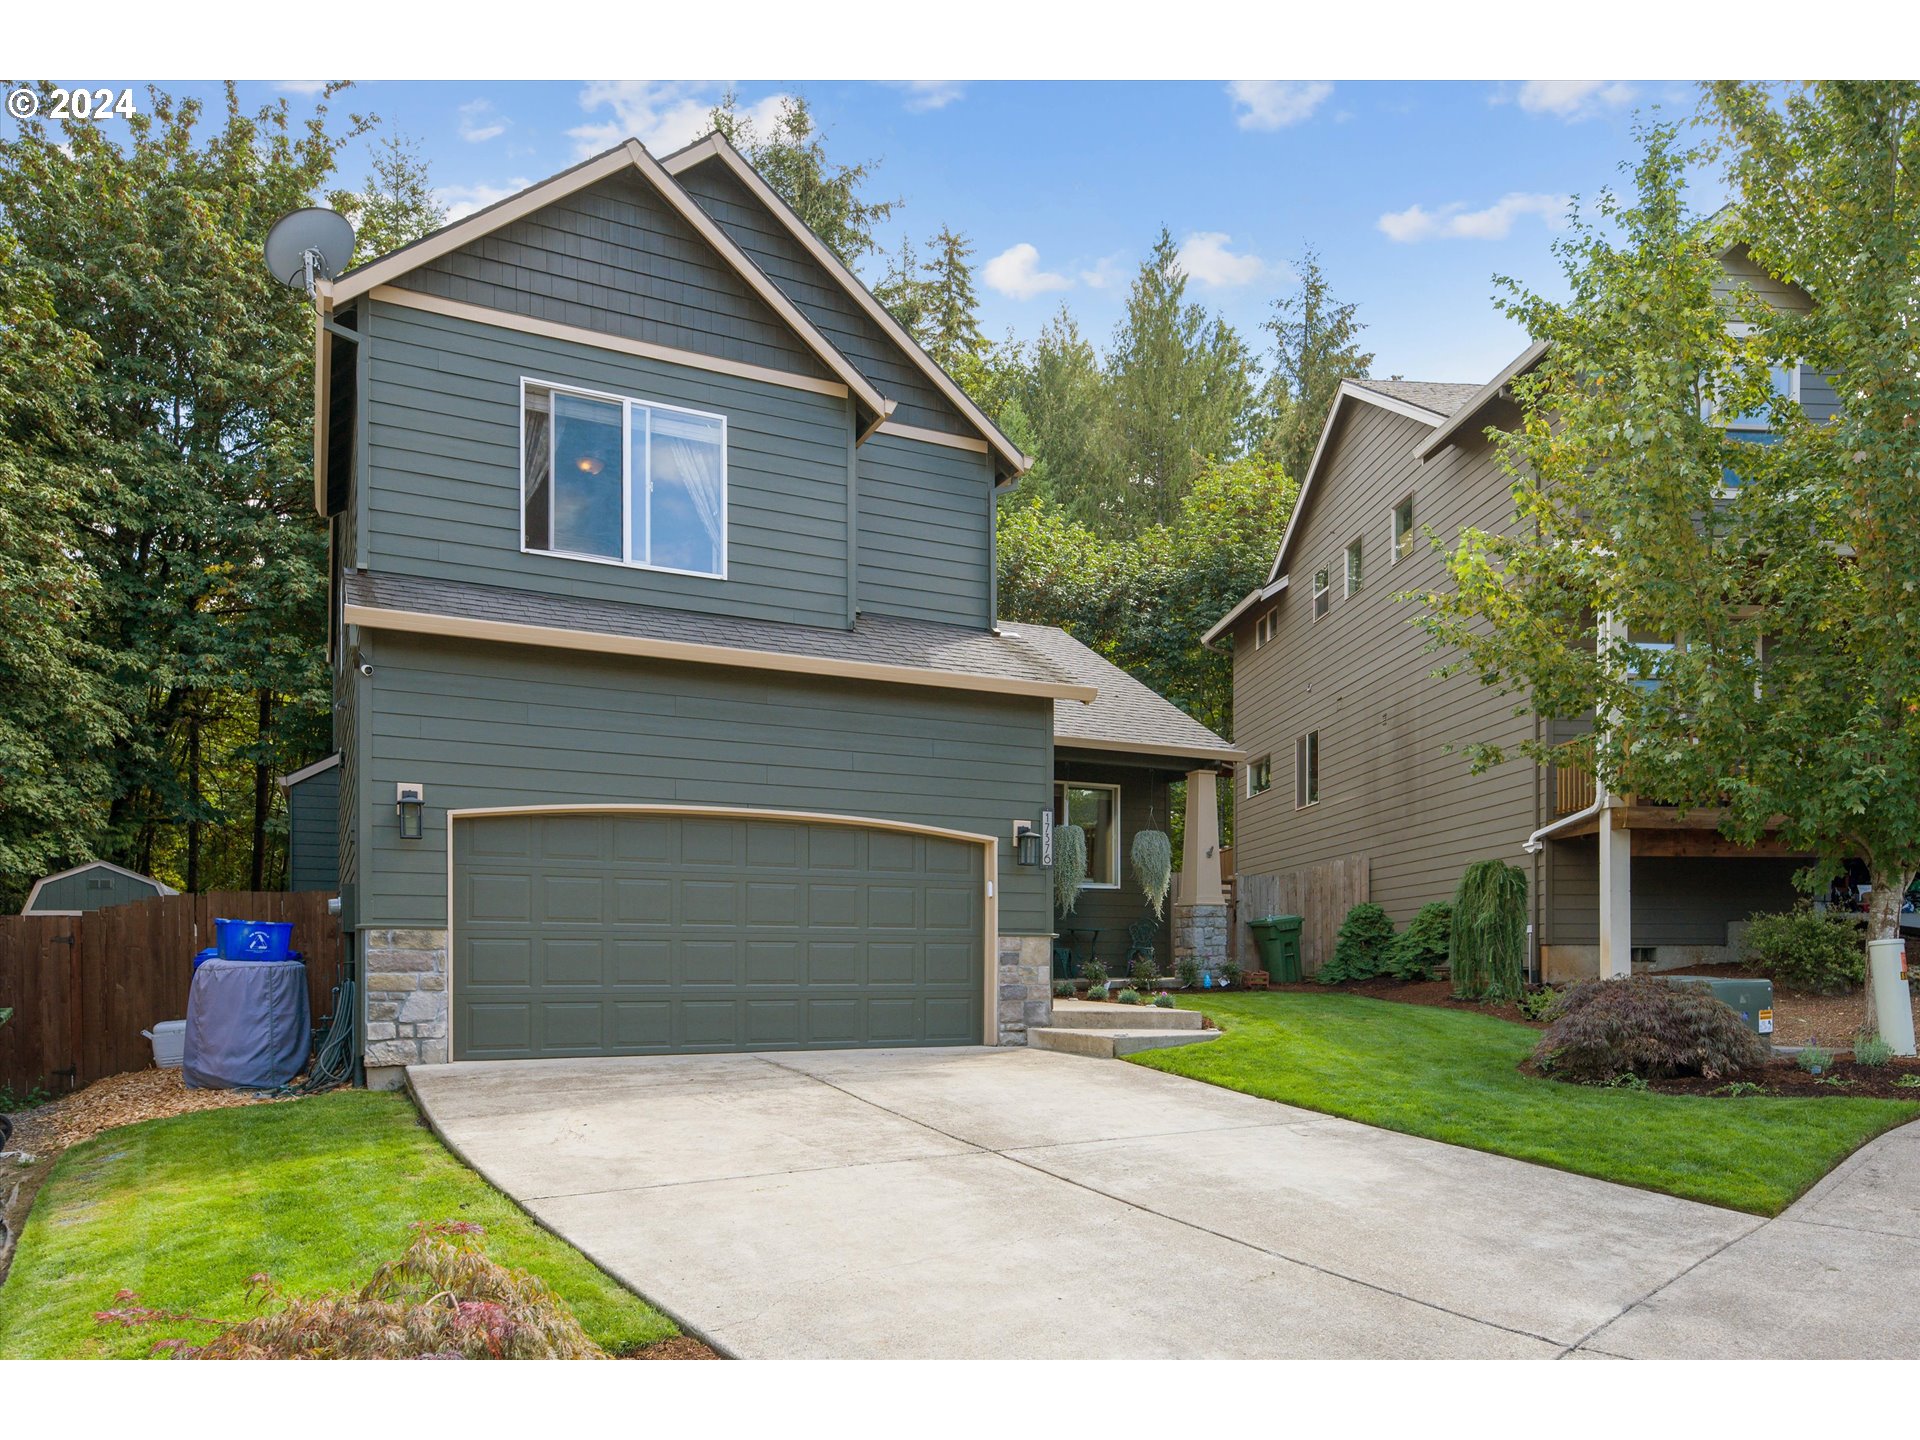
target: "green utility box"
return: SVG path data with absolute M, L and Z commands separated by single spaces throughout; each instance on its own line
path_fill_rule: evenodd
M 1302 978 L 1300 936 L 1304 917 L 1293 915 L 1274 915 L 1248 921 L 1270 983 L 1299 982 Z
M 1774 1029 L 1774 992 L 1771 980 L 1760 978 L 1725 979 L 1696 976 L 1663 974 L 1652 977 L 1667 983 L 1688 985 L 1707 989 L 1712 995 L 1740 1015 L 1747 1027 L 1763 1037 L 1770 1037 Z

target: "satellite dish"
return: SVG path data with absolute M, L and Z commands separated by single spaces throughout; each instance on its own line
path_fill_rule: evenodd
M 333 210 L 309 206 L 285 214 L 272 225 L 263 245 L 266 264 L 274 277 L 289 288 L 302 289 L 311 296 L 316 278 L 332 278 L 345 270 L 355 243 L 354 229 L 346 218 Z

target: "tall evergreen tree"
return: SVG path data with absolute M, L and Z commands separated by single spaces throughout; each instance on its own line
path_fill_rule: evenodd
M 850 268 L 877 248 L 873 232 L 888 219 L 899 204 L 898 200 L 876 201 L 865 196 L 875 162 L 841 166 L 828 158 L 824 138 L 803 95 L 784 98 L 777 116 L 763 135 L 750 117 L 740 112 L 736 96 L 729 92 L 711 114 L 712 125 L 733 144 L 814 233 Z
M 1083 336 L 1070 312 L 1063 305 L 1038 337 L 1024 388 L 1022 410 L 1031 433 L 1030 450 L 1037 461 L 1014 496 L 1017 505 L 1048 496 L 1081 524 L 1106 528 L 1104 505 L 1118 485 L 1118 449 L 1105 374 L 1093 345 Z
M 85 335 L 91 356 L 61 398 L 72 417 L 71 557 L 99 590 L 88 628 L 111 657 L 101 671 L 125 738 L 113 756 L 109 815 L 96 834 L 96 852 L 146 870 L 168 856 L 171 878 L 199 888 L 267 873 L 265 831 L 212 781 L 224 769 L 310 760 L 327 742 L 329 711 L 324 655 L 325 529 L 311 513 L 311 315 L 305 300 L 268 277 L 260 258 L 263 235 L 279 213 L 311 202 L 333 170 L 339 146 L 372 122 L 352 116 L 343 137 L 329 133 L 326 102 L 296 121 L 284 100 L 249 113 L 231 88 L 203 133 L 203 106 L 155 91 L 117 144 L 101 126 L 69 121 L 59 132 L 29 121 L 0 146 L 0 227 L 51 303 L 53 324 Z M 210 845 L 210 830 L 232 825 L 252 844 Z M 239 870 L 214 865 L 215 854 L 229 855 Z
M 337 189 L 329 194 L 327 203 L 354 223 L 356 234 L 353 263 L 360 264 L 396 249 L 440 228 L 446 221 L 446 209 L 433 190 L 428 162 L 419 154 L 416 142 L 406 136 L 388 135 L 374 141 L 369 173 L 358 189 Z
M 1368 377 L 1374 354 L 1362 348 L 1359 337 L 1366 326 L 1357 319 L 1357 306 L 1335 299 L 1316 250 L 1309 247 L 1295 266 L 1299 284 L 1293 293 L 1273 301 L 1273 312 L 1264 325 L 1274 339 L 1274 368 L 1263 396 L 1260 451 L 1273 458 L 1296 480 L 1303 478 L 1341 380 Z
M 1120 483 L 1103 504 L 1121 534 L 1146 524 L 1171 522 L 1189 485 L 1209 461 L 1231 459 L 1245 452 L 1253 409 L 1255 363 L 1235 329 L 1185 297 L 1188 282 L 1169 232 L 1164 227 L 1133 283 L 1107 366 L 1119 455 Z
M 932 357 L 955 376 L 982 357 L 989 346 L 977 322 L 978 301 L 971 262 L 973 247 L 965 236 L 944 225 L 936 236 L 928 274 L 930 308 L 928 349 Z
M 925 349 L 932 344 L 933 299 L 931 282 L 910 237 L 902 237 L 898 248 L 887 257 L 883 276 L 873 288 L 874 296 L 913 339 Z

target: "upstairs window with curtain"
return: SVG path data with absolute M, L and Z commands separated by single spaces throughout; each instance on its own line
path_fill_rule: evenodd
M 523 545 L 526 550 L 715 578 L 726 574 L 727 439 L 725 417 L 646 401 L 550 386 L 523 381 Z

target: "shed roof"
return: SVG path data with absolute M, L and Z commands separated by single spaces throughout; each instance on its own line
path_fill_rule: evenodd
M 1245 754 L 1152 689 L 1056 626 L 1006 621 L 1001 632 L 1044 656 L 1058 671 L 1097 688 L 1098 694 L 1090 705 L 1056 701 L 1054 728 L 1057 746 L 1228 762 L 1245 758 Z

